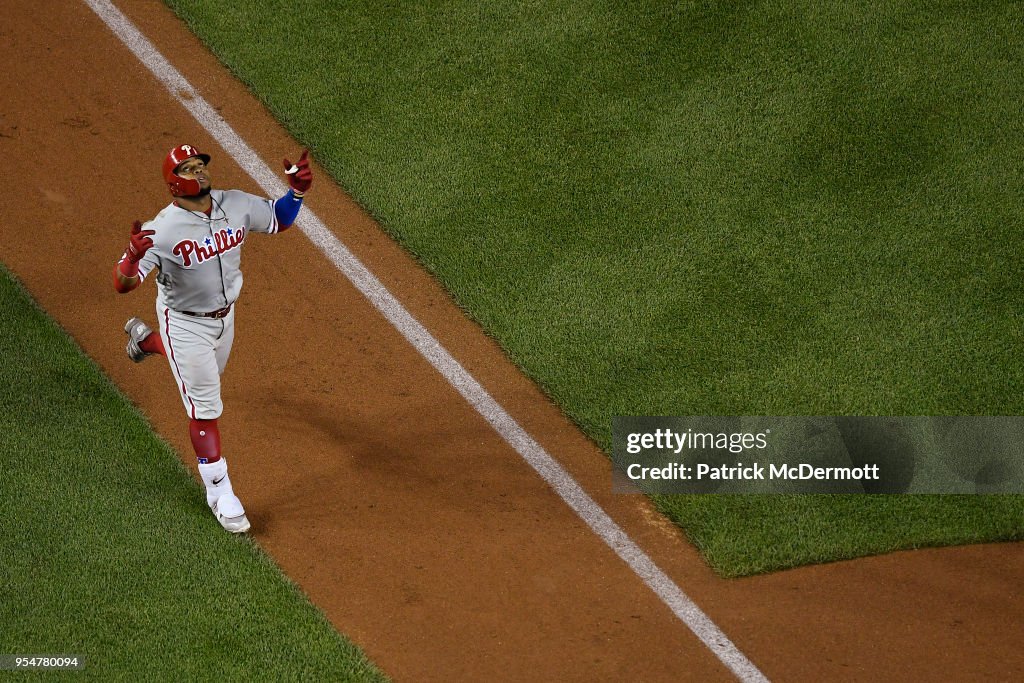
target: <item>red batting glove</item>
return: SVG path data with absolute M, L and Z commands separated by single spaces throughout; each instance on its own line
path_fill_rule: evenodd
M 284 159 L 284 167 L 288 180 L 290 186 L 297 196 L 303 195 L 311 186 L 313 178 L 307 158 L 308 154 L 308 149 L 303 151 L 301 156 L 297 163 L 293 165 L 288 159 Z
M 140 281 L 138 278 L 139 272 L 138 262 L 142 259 L 146 251 L 154 245 L 150 235 L 156 234 L 154 230 L 141 230 L 142 222 L 135 220 L 130 235 L 130 242 L 125 254 L 115 267 L 114 272 L 114 286 L 117 292 L 124 293 L 129 292 L 139 285 Z
M 126 254 L 127 258 L 132 264 L 136 264 L 141 260 L 148 249 L 153 246 L 153 241 L 150 237 L 156 232 L 153 230 L 141 230 L 142 224 L 139 220 L 134 220 L 130 236 L 130 242 Z

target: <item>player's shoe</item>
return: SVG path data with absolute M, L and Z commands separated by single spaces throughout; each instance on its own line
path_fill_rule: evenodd
M 245 533 L 251 528 L 240 501 L 233 493 L 225 493 L 211 507 L 214 514 L 222 526 L 231 533 Z
M 145 352 L 140 348 L 139 344 L 154 332 L 141 318 L 134 317 L 127 321 L 124 327 L 125 332 L 129 335 L 129 340 L 126 347 L 126 351 L 129 358 L 136 363 L 142 362 L 148 356 L 153 354 Z

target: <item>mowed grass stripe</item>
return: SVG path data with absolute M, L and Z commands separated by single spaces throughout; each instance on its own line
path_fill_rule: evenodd
M 353 644 L 342 637 L 252 541 L 226 534 L 206 508 L 204 493 L 169 446 L 153 434 L 143 418 L 68 338 L 33 302 L 5 268 L 0 267 L 0 452 L 4 466 L 0 482 L 0 517 L 5 521 L 0 540 L 0 624 L 0 653 L 73 653 L 86 657 L 86 671 L 73 674 L 86 680 L 322 680 L 377 681 L 386 680 Z
M 1024 261 L 1015 219 L 1024 212 L 1024 179 L 1016 150 L 1024 148 L 1023 15 L 1014 3 L 929 3 L 907 0 L 823 4 L 804 0 L 769 2 L 456 2 L 395 5 L 167 0 L 170 4 L 361 203 L 441 280 L 457 300 L 590 436 L 607 449 L 613 415 L 1020 414 L 1024 409 L 1023 319 Z M 819 524 L 837 504 L 831 498 L 764 499 L 740 508 L 713 498 L 683 499 L 662 507 L 703 549 L 717 547 L 715 567 L 729 574 L 885 551 L 897 547 L 1006 538 L 1006 530 L 979 538 L 971 515 L 953 515 L 961 505 L 1018 505 L 988 500 L 888 501 L 909 515 L 938 504 L 912 538 L 896 531 L 879 541 L 873 525 L 900 526 L 900 514 L 876 515 L 876 498 L 843 501 L 849 524 Z M 766 563 L 749 561 L 761 541 L 760 516 L 780 522 L 783 539 L 765 551 Z

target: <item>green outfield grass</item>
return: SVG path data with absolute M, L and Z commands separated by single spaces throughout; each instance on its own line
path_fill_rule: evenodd
M 1024 13 L 1012 2 L 616 1 L 349 3 L 169 0 L 170 4 L 334 176 L 446 285 L 456 299 L 599 445 L 609 448 L 612 415 L 1021 414 L 1023 397 L 1024 260 L 1017 232 L 1024 209 L 1024 68 Z M 713 497 L 659 501 L 722 573 L 737 574 L 928 544 L 1018 538 L 1024 534 L 1024 503 L 1019 498 L 757 499 L 741 503 Z M 1000 523 L 977 527 L 987 508 Z
M 0 568 L 0 654 L 77 654 L 85 658 L 85 670 L 67 675 L 78 680 L 188 680 L 375 681 L 385 680 L 355 647 L 338 634 L 322 615 L 253 542 L 226 534 L 206 507 L 204 493 L 168 445 L 155 437 L 144 419 L 0 267 L 0 449 L 4 466 L 0 482 Z
M 1024 538 L 1024 509 L 1019 496 L 1007 495 L 765 495 L 655 496 L 655 503 L 667 516 L 685 521 L 685 529 L 710 564 L 722 576 L 737 577 L 827 561 L 840 560 L 904 549 Z

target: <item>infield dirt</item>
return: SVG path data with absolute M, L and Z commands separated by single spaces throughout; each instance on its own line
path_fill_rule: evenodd
M 731 680 L 731 674 L 300 233 L 295 231 L 247 240 L 235 347 L 224 378 L 223 440 L 236 489 L 247 505 L 257 541 L 343 632 L 397 681 L 560 680 Z M 1024 543 L 922 550 L 736 580 L 716 578 L 680 533 L 655 513 L 644 497 L 611 495 L 609 462 L 447 297 L 443 290 L 319 169 L 308 205 L 542 446 L 549 452 L 772 680 L 1024 680 Z M 259 193 L 258 188 L 83 3 L 46 0 L 38 4 L 4 2 L 0 118 L 2 257 L 37 299 L 140 408 L 194 470 L 185 415 L 166 364 L 159 358 L 134 366 L 124 355 L 123 321 L 137 313 L 153 323 L 153 284 L 124 297 L 113 291 L 110 271 L 124 249 L 131 220 L 150 218 L 169 201 L 158 170 L 168 148 L 187 141 L 211 153 L 215 184 Z M 301 148 L 160 2 L 146 1 L 120 7 L 272 168 Z

